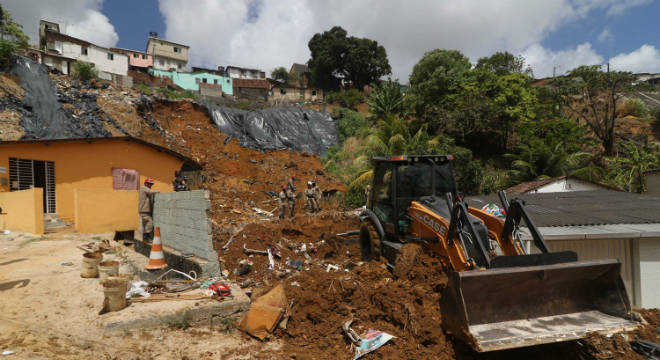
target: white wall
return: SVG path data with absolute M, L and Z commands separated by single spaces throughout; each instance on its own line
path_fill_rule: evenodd
M 536 190 L 529 193 L 536 193 L 565 192 L 598 190 L 603 188 L 595 184 L 579 180 L 577 179 L 570 178 L 566 179 L 561 179 L 556 181 L 549 184 L 544 185 L 540 187 Z
M 172 59 L 165 57 L 158 56 L 154 56 L 153 65 L 154 69 L 168 71 L 173 68 L 177 71 L 182 72 L 186 70 L 186 64 L 185 62 Z
M 637 297 L 641 300 L 638 305 L 644 308 L 660 308 L 660 239 L 656 238 L 643 238 L 635 241 L 634 249 L 636 261 L 636 267 L 635 271 L 638 284 L 636 290 Z
M 262 79 L 260 76 L 260 72 L 258 71 L 242 70 L 234 68 L 229 68 L 228 73 L 229 77 L 233 78 L 246 79 Z
M 566 251 L 570 250 L 577 252 L 579 261 L 590 260 L 619 259 L 622 263 L 621 274 L 627 293 L 632 304 L 639 306 L 642 302 L 640 302 L 639 297 L 635 296 L 637 290 L 634 278 L 634 264 L 632 244 L 631 239 L 594 239 L 572 240 L 545 240 L 551 252 Z M 642 295 L 642 299 L 649 301 L 647 297 Z M 656 301 L 660 302 L 660 298 Z
M 118 53 L 112 52 L 107 49 L 93 45 L 87 46 L 87 55 L 82 55 L 82 46 L 74 43 L 55 41 L 55 48 L 60 51 L 62 56 L 73 58 L 81 61 L 93 63 L 98 72 L 104 72 L 126 76 L 128 69 L 128 56 Z M 108 52 L 113 54 L 113 60 L 109 60 L 107 56 Z

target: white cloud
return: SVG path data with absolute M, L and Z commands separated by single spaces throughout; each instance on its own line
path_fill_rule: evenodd
M 606 27 L 599 35 L 597 39 L 598 42 L 605 42 L 610 41 L 614 39 L 614 36 Z
M 660 73 L 660 50 L 651 45 L 645 44 L 639 48 L 629 53 L 622 53 L 615 56 L 610 59 L 610 68 L 620 71 L 629 71 L 637 73 L 641 72 Z
M 533 69 L 535 78 L 549 77 L 553 75 L 553 69 L 554 67 L 557 75 L 563 74 L 580 65 L 595 65 L 602 64 L 603 60 L 602 56 L 598 55 L 589 42 L 577 45 L 574 49 L 570 49 L 559 51 L 553 51 L 545 48 L 538 44 L 532 45 L 523 51 L 522 55 Z
M 118 40 L 118 36 L 108 18 L 100 12 L 103 0 L 68 0 L 46 1 L 18 0 L 4 0 L 1 5 L 10 12 L 15 21 L 23 25 L 24 30 L 30 37 L 30 43 L 38 44 L 38 29 L 40 20 L 45 19 L 59 23 L 61 31 L 69 35 L 106 47 L 114 46 Z

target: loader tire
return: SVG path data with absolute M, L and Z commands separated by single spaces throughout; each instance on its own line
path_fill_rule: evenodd
M 399 251 L 395 263 L 393 274 L 396 278 L 403 279 L 407 279 L 409 274 L 415 265 L 418 255 L 422 252 L 422 248 L 419 244 L 409 243 L 403 245 Z
M 372 222 L 370 221 L 365 221 L 362 225 L 360 229 L 360 248 L 363 261 L 367 261 L 378 260 L 380 257 L 380 238 Z

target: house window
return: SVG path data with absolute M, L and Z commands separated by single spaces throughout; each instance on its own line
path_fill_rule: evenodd
M 139 54 L 135 53 L 133 55 L 134 58 L 139 58 Z
M 214 84 L 218 85 L 216 84 L 218 84 L 218 80 L 216 79 L 214 79 Z
M 196 84 L 199 84 L 201 82 L 199 78 L 196 78 L 195 80 Z
M 114 61 L 114 54 L 110 53 L 107 53 L 107 59 L 112 61 L 113 59 Z
M 147 55 L 143 54 L 142 57 L 142 59 L 147 60 L 148 59 Z
M 316 96 L 317 94 L 316 90 L 312 90 L 312 96 Z
M 88 55 L 88 49 L 85 47 L 81 47 L 81 55 Z
M 9 158 L 9 169 L 10 191 L 24 190 L 35 188 L 43 188 L 43 208 L 46 213 L 56 213 L 55 175 L 54 162 L 50 161 L 44 161 L 25 159 Z
M 227 78 L 226 83 L 230 83 L 230 80 L 228 79 Z
M 207 78 L 203 78 L 203 83 L 207 83 Z
M 178 66 L 179 71 L 180 70 L 184 67 L 180 64 Z
M 164 66 L 164 60 L 160 59 L 158 62 L 160 66 Z
M 181 53 L 181 48 L 177 47 L 174 47 L 174 52 L 177 53 Z
M 286 94 L 286 89 L 282 88 L 280 88 L 280 92 L 282 95 Z

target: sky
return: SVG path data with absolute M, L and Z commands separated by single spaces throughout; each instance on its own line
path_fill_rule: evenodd
M 214 67 L 231 65 L 262 69 L 269 73 L 278 66 L 290 67 L 293 62 L 304 63 L 309 59 L 308 41 L 315 33 L 328 30 L 335 25 L 342 26 L 350 35 L 374 39 L 386 48 L 392 69 L 392 77 L 406 83 L 414 65 L 426 52 L 435 49 L 455 49 L 464 53 L 474 64 L 481 57 L 488 56 L 498 51 L 507 51 L 524 57 L 537 78 L 562 74 L 582 64 L 610 64 L 611 69 L 638 72 L 660 72 L 660 0 L 350 0 L 56 0 L 0 0 L 36 44 L 38 36 L 38 20 L 42 18 L 61 22 L 61 31 L 103 46 L 114 46 L 144 51 L 149 31 L 155 31 L 163 38 L 191 46 L 188 66 Z

